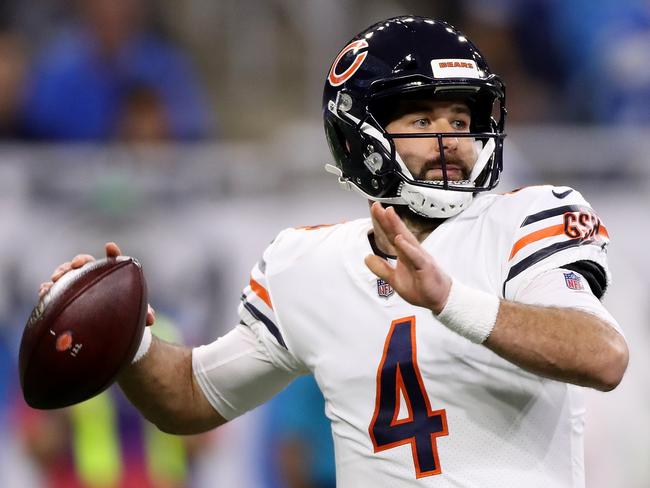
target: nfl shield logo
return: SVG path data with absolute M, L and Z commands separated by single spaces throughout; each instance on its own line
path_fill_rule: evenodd
M 384 297 L 390 297 L 394 292 L 394 290 L 390 284 L 381 279 L 377 279 L 377 291 L 379 296 Z
M 585 290 L 582 282 L 580 276 L 573 272 L 564 273 L 565 281 L 568 288 L 574 290 Z

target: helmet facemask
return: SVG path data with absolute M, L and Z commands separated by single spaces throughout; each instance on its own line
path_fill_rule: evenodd
M 404 99 L 404 95 L 371 99 L 363 110 L 365 116 L 357 119 L 352 113 L 353 100 L 345 92 L 340 92 L 337 102 L 331 105 L 330 110 L 358 137 L 345 140 L 349 157 L 362 161 L 366 171 L 372 175 L 370 181 L 371 191 L 366 191 L 363 175 L 344 182 L 344 186 L 358 191 L 371 200 L 398 205 L 406 205 L 416 214 L 431 218 L 446 218 L 456 215 L 468 207 L 476 193 L 493 189 L 498 184 L 501 167 L 501 157 L 504 134 L 499 129 L 505 115 L 503 103 L 500 108 L 502 112 L 501 122 L 497 123 L 492 116 L 492 102 L 487 115 L 476 115 L 479 105 L 487 111 L 485 99 L 479 104 L 474 96 L 467 97 L 467 87 L 454 93 L 447 89 L 442 97 L 436 95 L 433 89 L 408 92 L 410 98 L 421 98 L 430 97 L 435 100 L 458 100 L 467 104 L 472 115 L 471 132 L 389 133 L 385 128 L 393 117 L 386 107 L 395 106 L 397 100 Z M 437 139 L 441 179 L 418 179 L 409 169 L 397 150 L 396 140 L 405 139 L 423 139 Z M 445 155 L 445 138 L 460 140 L 471 139 L 474 152 L 472 168 L 463 179 L 450 178 L 447 169 L 450 157 Z M 389 186 L 392 181 L 392 191 L 384 195 L 377 194 L 371 190 L 379 190 L 382 185 Z M 344 176 L 330 166 L 329 171 L 338 173 L 340 178 Z M 355 146 L 354 141 L 362 142 Z

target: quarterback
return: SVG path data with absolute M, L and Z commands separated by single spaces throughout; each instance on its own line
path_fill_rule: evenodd
M 334 160 L 328 167 L 343 188 L 358 192 L 370 202 L 370 217 L 335 225 L 288 229 L 279 233 L 253 268 L 239 307 L 241 322 L 213 343 L 192 349 L 166 343 L 146 334 L 134 361 L 121 375 L 118 382 L 135 405 L 164 432 L 193 433 L 215 428 L 264 402 L 301 374 L 313 374 L 326 399 L 326 413 L 332 423 L 339 487 L 584 487 L 583 438 L 584 410 L 581 386 L 607 391 L 619 385 L 628 363 L 628 348 L 618 324 L 599 301 L 610 281 L 606 255 L 609 238 L 605 224 L 578 191 L 568 187 L 534 186 L 503 194 L 486 193 L 497 185 L 502 168 L 505 116 L 505 86 L 469 39 L 445 22 L 418 17 L 398 17 L 370 26 L 344 46 L 327 72 L 323 101 L 325 132 Z M 40 291 L 44 295 L 59 277 L 93 259 L 81 254 L 59 267 Z M 105 247 L 109 257 L 121 253 L 113 242 Z

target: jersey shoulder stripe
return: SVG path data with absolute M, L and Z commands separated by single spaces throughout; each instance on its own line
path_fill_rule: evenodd
M 529 255 L 510 268 L 506 281 L 507 282 L 528 268 L 554 254 L 565 249 L 593 243 L 595 239 L 588 239 L 586 240 L 572 240 L 557 242 L 539 250 Z
M 239 313 L 242 324 L 251 326 L 253 322 L 258 321 L 262 323 L 281 346 L 286 347 L 286 343 L 276 323 L 277 321 L 270 295 L 267 289 L 267 282 L 265 274 L 263 270 L 265 266 L 263 258 L 252 269 L 249 285 L 244 290 L 241 297 L 241 303 L 239 309 Z
M 563 234 L 564 232 L 564 225 L 552 225 L 535 231 L 534 231 L 521 238 L 513 244 L 509 257 L 509 261 L 524 247 L 537 241 L 545 238 Z
M 527 216 L 522 223 L 521 226 L 522 227 L 532 224 L 541 220 L 544 220 L 555 216 L 562 215 L 568 212 L 586 212 L 593 211 L 590 206 L 582 205 L 565 205 L 543 210 Z
M 242 302 L 241 306 L 249 313 L 254 320 L 262 322 L 277 341 L 282 346 L 286 349 L 287 347 L 285 342 L 277 326 L 271 319 L 252 304 L 248 302 L 245 295 L 242 295 Z M 250 325 L 249 321 L 245 320 L 246 318 L 240 310 L 240 315 L 242 318 L 242 323 L 245 325 Z
M 579 240 L 581 244 L 588 244 L 595 242 L 602 244 L 609 240 L 609 234 L 606 228 L 591 207 L 574 205 L 551 209 L 535 214 L 534 218 L 527 217 L 520 229 L 541 220 L 552 219 L 548 222 L 554 222 L 553 224 L 533 230 L 523 229 L 526 233 L 513 244 L 508 260 L 510 261 L 523 249 L 527 246 L 543 239 L 559 236 L 574 240 Z M 559 219 L 551 217 L 561 216 L 561 224 Z M 545 214 L 542 218 L 538 218 L 541 214 Z
M 502 290 L 505 297 L 507 284 L 514 279 L 534 268 L 541 272 L 542 268 L 558 267 L 578 260 L 593 260 L 604 268 L 606 264 L 605 250 L 609 242 L 609 233 L 594 210 L 578 191 L 568 187 L 555 187 L 549 186 L 528 187 L 508 196 L 519 209 L 519 221 L 516 225 L 508 253 L 505 277 Z
M 292 348 L 292 337 L 290 332 L 284 328 L 282 303 L 276 303 L 274 297 L 274 284 L 281 282 L 281 276 L 297 268 L 301 269 L 306 261 L 313 260 L 315 253 L 319 253 L 326 249 L 340 249 L 340 237 L 347 235 L 347 229 L 354 225 L 355 221 L 339 224 L 311 226 L 286 229 L 280 232 L 265 250 L 261 258 L 252 269 L 248 286 L 243 291 L 238 311 L 242 324 L 253 327 L 261 328 L 270 340 L 290 353 Z
M 251 277 L 249 286 L 254 293 L 271 309 L 273 309 L 272 303 L 268 292 L 265 288 L 252 277 Z

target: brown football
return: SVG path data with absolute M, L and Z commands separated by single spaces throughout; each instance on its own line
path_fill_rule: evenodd
M 141 265 L 133 258 L 122 256 L 95 261 L 64 275 L 37 304 L 27 322 L 22 338 L 19 355 L 20 380 L 25 401 L 32 407 L 42 409 L 60 408 L 81 402 L 98 394 L 111 385 L 122 368 L 132 360 L 139 346 L 144 330 L 148 304 L 146 284 Z

